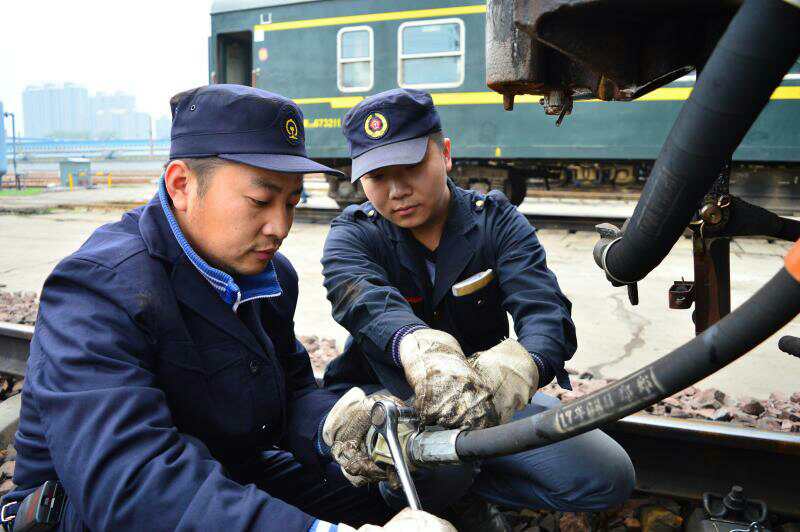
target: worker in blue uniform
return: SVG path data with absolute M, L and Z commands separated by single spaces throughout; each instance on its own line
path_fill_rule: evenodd
M 351 333 L 342 355 L 330 363 L 325 374 L 325 387 L 344 391 L 355 385 L 368 392 L 383 388 L 403 399 L 411 397 L 424 422 L 449 427 L 482 427 L 534 414 L 558 404 L 557 400 L 535 391 L 556 379 L 561 387 L 571 389 L 564 365 L 577 348 L 570 304 L 546 264 L 545 253 L 532 226 L 500 192 L 480 193 L 459 188 L 446 175 L 452 168 L 450 139 L 444 137 L 439 116 L 429 94 L 415 90 L 394 89 L 366 98 L 347 113 L 343 127 L 352 158 L 351 181 L 360 180 L 369 202 L 347 208 L 331 225 L 322 260 L 325 284 L 335 320 Z M 608 436 L 598 430 L 547 447 L 507 457 L 485 460 L 475 470 L 441 469 L 429 481 L 418 479 L 424 508 L 432 508 L 463 493 L 504 506 L 579 511 L 601 510 L 627 499 L 634 485 L 634 472 L 626 452 Z M 474 528 L 501 527 L 496 514 L 487 510 L 486 522 Z M 517 340 L 509 340 L 508 313 L 512 316 Z M 391 500 L 394 492 L 384 489 L 384 495 Z M 463 476 L 453 484 L 453 475 Z M 339 460 L 347 471 L 347 460 Z
M 173 117 L 170 160 L 153 201 L 124 215 L 120 221 L 98 228 L 80 249 L 59 263 L 45 282 L 22 395 L 14 489 L 4 500 L 0 516 L 6 529 L 31 530 L 30 500 L 47 485 L 57 484 L 63 508 L 52 523 L 34 529 L 137 531 L 175 530 L 346 531 L 365 523 L 384 524 L 392 513 L 374 487 L 355 487 L 347 481 L 319 438 L 322 424 L 329 434 L 364 433 L 373 397 L 347 403 L 316 385 L 307 352 L 295 338 L 293 320 L 298 294 L 298 275 L 278 249 L 290 229 L 306 172 L 336 172 L 306 158 L 302 112 L 291 100 L 262 90 L 234 85 L 210 85 L 176 95 L 171 102 Z M 453 530 L 449 524 L 423 512 L 405 511 L 384 527 L 365 525 L 364 530 Z M 332 408 L 347 415 L 326 417 Z

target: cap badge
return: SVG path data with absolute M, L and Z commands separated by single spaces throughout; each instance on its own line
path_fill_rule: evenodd
M 388 121 L 385 116 L 379 113 L 373 113 L 368 115 L 365 121 L 364 128 L 367 135 L 373 139 L 378 139 L 385 135 L 388 129 Z
M 291 144 L 297 144 L 300 140 L 299 136 L 300 134 L 297 124 L 293 118 L 289 118 L 285 120 L 284 128 L 287 140 Z

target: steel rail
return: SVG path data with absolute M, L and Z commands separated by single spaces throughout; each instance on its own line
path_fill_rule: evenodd
M 33 326 L 16 324 L 4 322 L 0 322 L 0 373 L 9 374 L 16 377 L 24 377 L 29 353 L 29 349 L 34 330 Z
M 698 500 L 707 492 L 725 495 L 733 485 L 743 486 L 746 497 L 765 501 L 772 512 L 800 518 L 800 492 L 797 488 L 797 479 L 800 474 L 800 434 L 768 431 L 725 423 L 690 419 L 680 419 L 636 413 L 604 428 L 628 453 L 635 467 L 638 490 L 650 494 Z
M 606 222 L 610 222 L 620 225 L 625 222 L 625 217 L 617 217 L 605 215 L 585 215 L 587 216 L 564 214 L 524 214 L 527 220 L 537 228 L 558 229 L 565 229 L 571 231 L 595 231 L 595 225 Z M 328 224 L 342 212 L 338 208 L 308 208 L 302 207 L 295 210 L 295 222 Z

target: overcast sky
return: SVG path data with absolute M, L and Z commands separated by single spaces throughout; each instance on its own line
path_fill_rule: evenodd
M 22 116 L 21 93 L 30 84 L 73 82 L 85 86 L 91 94 L 100 91 L 113 92 L 119 90 L 135 95 L 138 110 L 150 113 L 156 118 L 169 113 L 168 99 L 173 93 L 207 82 L 208 55 L 207 46 L 210 29 L 210 0 L 139 0 L 132 2 L 117 0 L 0 0 L 0 99 L 7 110 Z

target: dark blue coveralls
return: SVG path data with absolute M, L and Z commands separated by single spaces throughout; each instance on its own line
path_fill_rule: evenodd
M 306 531 L 317 522 L 311 515 L 336 523 L 383 523 L 390 513 L 376 488 L 352 488 L 336 464 L 319 456 L 317 436 L 320 422 L 338 397 L 317 387 L 306 351 L 294 337 L 293 320 L 298 293 L 297 276 L 289 261 L 278 253 L 267 271 L 255 277 L 234 279 L 204 262 L 189 247 L 164 202 L 166 194 L 162 183 L 161 197 L 124 215 L 121 221 L 99 228 L 79 250 L 59 263 L 44 285 L 29 361 L 15 446 L 18 452 L 14 481 L 18 486 L 3 502 L 18 501 L 46 480 L 61 480 L 69 499 L 60 530 L 261 530 Z M 262 457 L 262 449 L 274 449 Z
M 412 395 L 402 369 L 392 355 L 392 341 L 398 331 L 413 325 L 422 325 L 452 333 L 468 356 L 496 345 L 509 334 L 507 312 L 511 314 L 518 341 L 534 356 L 540 371 L 540 387 L 547 384 L 555 377 L 562 388 L 571 388 L 563 365 L 576 350 L 575 328 L 570 316 L 571 306 L 546 264 L 545 253 L 528 221 L 499 191 L 484 195 L 461 189 L 448 180 L 452 198 L 444 233 L 435 254 L 435 275 L 433 283 L 421 249 L 409 232 L 384 219 L 369 202 L 348 208 L 333 222 L 323 251 L 323 272 L 335 319 L 351 333 L 342 355 L 330 363 L 325 374 L 325 387 L 342 392 L 355 384 L 369 392 L 384 387 L 402 399 Z M 463 468 L 441 468 L 430 479 L 420 479 L 418 486 L 424 507 L 431 509 L 447 503 L 469 489 L 491 501 L 517 507 L 588 511 L 608 507 L 627 499 L 634 484 L 633 468 L 625 451 L 607 435 L 597 430 L 544 448 L 481 462 L 479 473 Z M 485 287 L 464 297 L 455 297 L 450 290 L 454 284 L 491 267 L 496 277 Z M 529 416 L 558 404 L 557 400 L 538 392 L 529 406 L 515 416 Z

